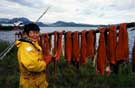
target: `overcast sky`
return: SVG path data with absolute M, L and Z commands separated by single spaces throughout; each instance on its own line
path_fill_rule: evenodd
M 37 19 L 45 10 L 49 5 L 51 7 L 45 15 L 40 21 L 47 23 L 50 23 L 55 22 L 61 20 L 61 21 L 81 23 L 94 24 L 112 24 L 126 22 L 135 22 L 135 0 L 0 0 L 0 18 L 9 18 L 20 17 L 24 17 L 28 18 L 33 21 L 37 20 Z

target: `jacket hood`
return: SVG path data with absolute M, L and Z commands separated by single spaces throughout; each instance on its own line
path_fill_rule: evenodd
M 19 47 L 23 42 L 27 42 L 32 43 L 32 40 L 26 37 L 24 37 L 18 40 L 16 40 L 16 46 Z
M 16 40 L 15 44 L 16 44 L 17 47 L 20 47 L 22 43 L 22 41 Z

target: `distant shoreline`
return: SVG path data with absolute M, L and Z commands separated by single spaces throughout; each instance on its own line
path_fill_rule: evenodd
M 19 27 L 16 28 L 12 26 L 0 26 L 0 31 L 11 31 L 13 30 L 24 29 Z M 93 27 L 91 28 L 95 27 L 98 28 L 95 26 L 39 26 L 40 28 L 47 27 L 51 27 L 49 28 L 54 27 L 60 27 L 58 28 L 67 27 L 65 28 L 71 27 L 75 27 L 73 28 L 78 27 Z

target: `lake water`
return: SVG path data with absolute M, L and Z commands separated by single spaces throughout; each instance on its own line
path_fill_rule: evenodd
M 41 27 L 40 29 L 42 30 L 39 32 L 43 33 L 47 32 L 51 33 L 49 32 L 60 31 L 64 30 L 67 31 L 80 31 L 85 30 L 98 29 L 95 27 Z M 0 40 L 5 40 L 6 41 L 13 42 L 15 39 L 15 35 L 14 34 L 18 31 L 0 31 Z M 130 53 L 131 53 L 134 42 L 135 36 L 135 31 L 130 31 L 130 29 L 128 29 L 129 39 L 129 46 L 130 50 L 129 48 Z M 98 42 L 99 37 L 99 33 L 97 33 L 97 41 L 95 42 Z
M 85 29 L 85 30 L 96 29 L 95 27 L 40 27 L 41 31 L 39 32 L 43 33 L 47 32 L 51 33 L 49 32 L 60 31 L 64 30 L 67 31 L 81 31 Z M 18 31 L 0 31 L 0 39 L 3 40 L 7 41 L 12 42 L 15 40 L 15 35 L 13 35 L 17 32 L 20 32 Z

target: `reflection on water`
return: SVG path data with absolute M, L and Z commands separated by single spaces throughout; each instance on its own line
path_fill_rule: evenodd
M 15 41 L 15 35 L 14 34 L 18 31 L 0 31 L 0 40 L 2 40 L 6 41 L 11 42 Z
M 62 30 L 67 31 L 78 31 L 87 30 L 96 29 L 96 27 L 41 27 L 41 33 L 48 32 L 60 31 L 64 31 Z

